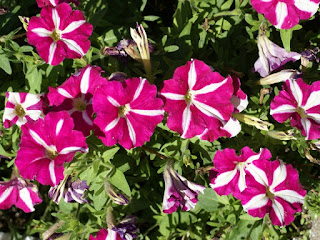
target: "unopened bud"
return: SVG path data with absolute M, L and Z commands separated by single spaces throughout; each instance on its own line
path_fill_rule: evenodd
M 233 113 L 232 116 L 238 120 L 248 125 L 254 126 L 259 129 L 267 131 L 269 131 L 269 127 L 273 125 L 273 124 L 270 123 L 262 120 L 256 117 L 244 114 L 238 113 Z

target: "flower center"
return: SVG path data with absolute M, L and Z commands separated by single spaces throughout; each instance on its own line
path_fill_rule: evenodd
M 19 104 L 18 103 L 15 107 L 15 111 L 17 116 L 20 117 L 20 118 L 25 116 L 26 114 L 24 108 Z
M 189 89 L 184 97 L 185 100 L 187 104 L 190 104 L 192 100 L 193 97 L 191 92 L 190 91 Z
M 273 200 L 275 196 L 271 191 L 270 192 L 269 185 L 266 189 L 266 195 L 269 199 Z
M 61 39 L 61 34 L 55 29 L 54 29 L 51 35 L 52 38 L 54 42 L 55 42 Z
M 129 105 L 127 104 L 123 105 L 118 108 L 118 115 L 121 117 L 125 117 L 128 112 L 130 109 Z
M 86 101 L 82 98 L 75 98 L 73 101 L 74 108 L 78 111 L 82 111 L 86 110 L 87 106 L 87 105 Z
M 304 109 L 303 108 L 298 106 L 296 110 L 296 111 L 301 117 L 302 118 L 306 118 L 307 116 L 307 114 L 306 114 Z
M 58 155 L 58 152 L 55 150 L 46 150 L 46 154 L 45 154 L 47 158 L 52 159 L 50 160 L 54 160 Z

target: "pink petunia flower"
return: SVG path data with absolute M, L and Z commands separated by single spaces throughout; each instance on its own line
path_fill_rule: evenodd
M 36 0 L 39 8 L 45 7 L 47 6 L 54 7 L 64 2 L 70 3 L 74 3 L 77 7 L 80 3 L 80 1 L 78 0 Z
M 42 184 L 54 186 L 58 184 L 63 178 L 64 163 L 72 160 L 76 151 L 87 152 L 88 150 L 84 137 L 81 132 L 73 130 L 74 125 L 72 119 L 66 111 L 62 111 L 60 112 L 51 112 L 46 115 L 44 119 L 39 119 L 33 122 L 27 122 L 22 128 L 22 133 L 20 147 L 17 153 L 15 163 L 20 172 L 21 176 L 28 179 L 35 179 Z
M 288 1 L 280 0 L 251 0 L 251 3 L 254 9 L 259 13 L 263 14 L 269 21 L 274 26 L 279 29 L 289 29 L 298 24 L 300 20 L 308 19 L 318 11 L 319 5 L 319 0 L 292 0 Z
M 27 36 L 29 44 L 36 46 L 39 56 L 44 59 L 46 63 L 53 65 L 57 65 L 62 62 L 66 58 L 82 58 L 90 47 L 90 42 L 88 39 L 92 32 L 93 28 L 91 24 L 87 23 L 82 12 L 78 10 L 73 11 L 68 3 L 61 3 L 54 8 L 52 7 L 45 7 L 41 9 L 40 17 L 31 17 L 28 27 Z
M 22 92 L 6 92 L 7 101 L 3 117 L 4 126 L 7 128 L 11 127 L 14 124 L 20 126 L 24 124 L 29 120 L 36 120 L 44 117 L 43 110 L 45 105 L 42 99 L 43 94 L 34 94 Z
M 246 169 L 253 161 L 262 159 L 269 160 L 271 159 L 271 154 L 269 150 L 265 148 L 261 149 L 259 153 L 256 153 L 248 147 L 244 147 L 241 151 L 241 155 L 237 156 L 234 149 L 230 149 L 228 148 L 221 151 L 217 151 L 214 157 L 213 161 L 215 169 L 213 169 L 219 173 L 216 177 L 210 179 L 210 186 L 220 195 L 227 195 L 232 194 L 234 197 L 239 198 L 241 197 L 241 193 L 245 190 L 247 186 L 246 175 Z
M 155 127 L 162 121 L 164 112 L 162 108 L 163 103 L 161 99 L 156 98 L 157 90 L 155 85 L 151 85 L 146 79 L 140 78 L 130 78 L 123 82 L 111 81 L 97 89 L 93 97 L 93 108 L 97 115 L 94 121 L 105 135 L 99 138 L 108 146 L 112 146 L 118 142 L 125 148 L 130 149 L 134 147 L 142 146 L 145 142 L 149 140 L 154 131 Z
M 71 116 L 75 124 L 75 128 L 73 129 L 80 131 L 86 136 L 90 135 L 90 130 L 94 129 L 93 119 L 92 98 L 97 87 L 104 83 L 108 81 L 100 76 L 102 71 L 100 67 L 92 66 L 87 65 L 85 68 L 81 69 L 64 82 L 62 85 L 56 88 L 49 87 L 49 92 L 47 96 L 48 97 L 50 106 L 55 106 L 52 111 L 59 111 L 66 110 Z
M 270 113 L 276 121 L 281 123 L 289 119 L 290 119 L 291 126 L 295 127 L 301 131 L 302 135 L 306 136 L 306 139 L 309 140 L 316 139 L 320 137 L 320 81 L 315 82 L 311 85 L 305 84 L 300 77 L 298 80 L 287 80 L 283 86 L 283 90 L 279 92 L 279 95 L 274 98 L 271 103 L 270 109 Z
M 294 52 L 290 52 L 288 53 L 285 49 L 280 47 L 268 39 L 263 30 L 262 33 L 259 34 L 257 43 L 259 51 L 259 57 L 257 61 L 255 62 L 254 67 L 254 71 L 259 73 L 261 77 L 265 77 L 267 76 L 272 72 L 278 69 L 284 65 L 288 62 L 291 61 L 295 62 L 295 61 L 300 59 L 301 58 L 301 54 Z
M 274 161 L 261 160 L 259 161 L 255 161 L 247 167 L 248 174 L 247 179 L 247 188 L 242 193 L 241 198 L 241 202 L 245 211 L 247 211 L 251 216 L 263 218 L 268 213 L 273 224 L 281 226 L 287 225 L 293 221 L 295 212 L 300 212 L 306 192 L 302 187 L 299 181 L 298 172 L 290 165 L 285 165 L 282 161 L 278 160 Z
M 214 129 L 206 128 L 202 134 L 198 135 L 199 138 L 203 140 L 213 141 L 220 137 L 224 136 L 230 138 L 236 136 L 241 130 L 241 126 L 238 120 L 232 117 L 226 122 L 222 122 L 223 124 L 219 129 L 213 128 Z M 233 90 L 234 88 L 233 94 L 230 100 L 234 107 L 234 113 L 238 113 L 241 112 L 247 107 L 248 103 L 248 99 L 246 94 L 242 91 L 240 87 L 241 85 L 240 79 L 235 76 L 231 76 L 233 81 Z
M 233 93 L 232 81 L 231 77 L 223 78 L 219 73 L 211 71 L 210 67 L 203 62 L 195 59 L 182 66 L 177 68 L 174 73 L 173 78 L 165 81 L 160 95 L 165 98 L 165 110 L 168 114 L 167 124 L 170 129 L 179 133 L 184 138 L 191 138 L 202 133 L 207 129 L 218 131 L 220 127 L 224 125 L 230 118 L 234 108 L 230 100 Z
M 43 202 L 39 195 L 38 191 L 37 186 L 27 182 L 23 179 L 19 177 L 16 177 L 7 182 L 0 182 L 0 209 L 9 209 L 13 205 L 21 209 L 27 213 L 34 211 L 34 205 Z
M 164 175 L 165 188 L 163 200 L 162 211 L 170 214 L 176 211 L 180 205 L 182 211 L 188 211 L 196 206 L 198 199 L 197 197 L 200 191 L 202 194 L 205 188 L 204 186 L 189 181 L 185 178 L 177 173 L 173 168 L 173 164 L 170 159 L 164 170 L 163 177 Z
M 108 229 L 101 229 L 97 234 L 96 238 L 91 235 L 90 234 L 89 240 L 124 240 L 124 239 L 120 237 L 120 236 L 117 232 L 110 229 L 106 230 Z

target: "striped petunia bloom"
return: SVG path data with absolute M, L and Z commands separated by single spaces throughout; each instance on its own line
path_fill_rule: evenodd
M 49 87 L 49 92 L 47 96 L 49 101 L 50 106 L 54 106 L 52 111 L 59 111 L 66 110 L 70 114 L 73 119 L 75 125 L 74 129 L 82 132 L 86 136 L 90 135 L 90 130 L 94 129 L 93 119 L 92 98 L 97 87 L 107 82 L 105 78 L 101 77 L 102 68 L 95 66 L 89 66 L 89 65 L 74 74 L 68 79 L 60 86 L 56 88 Z
M 73 11 L 68 3 L 62 3 L 53 8 L 54 7 L 45 7 L 41 9 L 40 17 L 31 17 L 28 27 L 27 36 L 29 44 L 36 46 L 39 56 L 44 59 L 46 63 L 53 65 L 57 65 L 62 62 L 66 58 L 82 58 L 90 47 L 90 42 L 88 39 L 92 32 L 93 28 L 91 24 L 87 23 L 82 12 L 78 10 Z
M 279 29 L 289 29 L 298 24 L 300 20 L 308 19 L 318 11 L 319 5 L 319 0 L 292 0 L 288 1 L 280 0 L 251 0 L 251 3 L 254 9 L 259 13 L 263 14 L 269 21 L 274 26 Z
M 118 143 L 128 150 L 134 147 L 142 146 L 145 142 L 149 140 L 154 131 L 155 127 L 162 121 L 164 112 L 162 108 L 163 102 L 160 98 L 156 98 L 157 93 L 157 89 L 155 85 L 151 85 L 146 79 L 140 78 L 131 78 L 121 82 L 115 81 L 111 81 L 97 89 L 93 97 L 93 107 L 94 111 L 97 115 L 94 122 L 106 136 L 99 137 L 108 147 Z
M 233 94 L 232 77 L 223 78 L 218 72 L 213 72 L 208 65 L 201 61 L 195 59 L 182 66 L 177 68 L 174 73 L 173 78 L 165 81 L 160 95 L 165 99 L 165 104 L 164 108 L 168 115 L 167 124 L 170 129 L 179 133 L 184 138 L 190 138 L 202 134 L 207 128 L 214 131 L 218 131 L 231 117 L 234 108 L 230 100 Z
M 20 177 L 16 177 L 7 182 L 0 182 L 0 209 L 9 209 L 13 205 L 21 209 L 27 213 L 35 211 L 34 205 L 43 202 L 39 195 L 38 189 L 36 185 L 28 183 Z
M 287 225 L 293 221 L 295 212 L 300 212 L 306 192 L 302 187 L 299 181 L 299 176 L 297 171 L 290 165 L 286 165 L 280 160 L 272 161 L 262 160 L 260 161 L 255 161 L 247 167 L 248 174 L 247 179 L 247 187 L 243 192 L 241 196 L 241 202 L 245 211 L 247 211 L 251 216 L 263 218 L 268 213 L 273 224 L 281 226 Z
M 89 240 L 124 240 L 126 239 L 121 238 L 119 234 L 115 231 L 111 229 L 102 229 L 97 233 L 96 237 L 94 237 L 91 235 L 90 234 Z
M 45 7 L 48 6 L 54 7 L 61 3 L 65 2 L 69 3 L 73 3 L 77 6 L 78 6 L 80 2 L 78 1 L 80 0 L 36 0 L 39 8 Z
M 217 151 L 214 157 L 213 162 L 215 169 L 213 170 L 218 172 L 218 175 L 210 180 L 210 186 L 220 195 L 227 195 L 231 194 L 237 198 L 240 198 L 241 194 L 247 187 L 246 180 L 246 169 L 253 161 L 265 159 L 266 160 L 270 160 L 272 156 L 269 150 L 265 148 L 261 149 L 259 153 L 256 153 L 248 147 L 244 147 L 241 151 L 241 155 L 237 156 L 235 150 L 227 148 L 223 150 Z
M 8 128 L 15 124 L 19 126 L 23 125 L 29 120 L 36 120 L 44 117 L 43 110 L 45 105 L 42 99 L 43 94 L 34 94 L 22 92 L 6 92 L 7 101 L 3 117 L 3 122 L 5 127 Z
M 39 119 L 33 122 L 28 122 L 21 127 L 22 133 L 20 147 L 17 153 L 15 163 L 20 173 L 24 178 L 31 179 L 35 179 L 42 184 L 54 186 L 58 184 L 63 178 L 64 163 L 72 160 L 76 151 L 87 152 L 88 150 L 83 134 L 79 131 L 73 130 L 74 124 L 72 119 L 66 111 L 62 111 L 60 112 L 51 112 L 46 115 L 44 119 Z
M 279 92 L 279 95 L 274 98 L 271 103 L 270 109 L 270 113 L 276 121 L 281 123 L 289 119 L 290 119 L 291 126 L 295 127 L 301 131 L 302 135 L 306 136 L 306 140 L 318 139 L 320 136 L 320 81 L 317 81 L 310 85 L 307 84 L 300 78 L 296 80 L 287 80 L 283 86 L 283 90 Z

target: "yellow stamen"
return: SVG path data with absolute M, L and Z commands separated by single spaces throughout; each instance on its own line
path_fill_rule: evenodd
M 19 104 L 18 103 L 15 107 L 15 111 L 18 117 L 20 117 L 20 118 L 25 116 L 26 114 L 24 108 Z
M 51 35 L 52 38 L 54 42 L 55 42 L 61 39 L 61 34 L 56 31 L 58 30 L 54 29 Z

